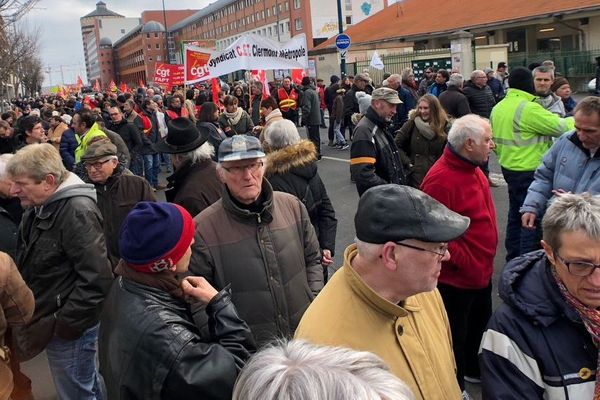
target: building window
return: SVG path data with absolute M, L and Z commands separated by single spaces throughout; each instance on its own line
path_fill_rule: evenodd
M 351 25 L 352 23 L 352 16 L 346 16 L 345 19 L 347 25 Z
M 158 38 L 159 36 L 158 32 L 155 32 L 154 35 L 155 38 Z
M 290 23 L 288 20 L 286 23 L 286 28 L 288 32 L 291 31 L 290 27 Z
M 277 15 L 277 11 L 276 6 L 273 6 L 272 11 L 273 11 L 273 15 L 275 16 Z
M 279 14 L 281 14 L 283 10 L 282 4 L 279 4 L 278 6 L 278 10 Z
M 298 18 L 296 19 L 295 20 L 295 29 L 298 31 L 303 29 L 303 26 L 302 19 Z
M 150 49 L 151 51 L 151 47 L 152 48 L 150 44 L 149 43 L 147 47 L 149 51 Z
M 345 0 L 345 7 L 346 11 L 352 11 L 352 0 Z
M 268 8 L 266 10 L 266 17 L 269 18 L 270 16 L 270 10 L 272 9 Z
M 294 9 L 299 9 L 301 6 L 301 0 L 294 0 Z
M 125 29 L 121 29 L 120 31 L 122 35 L 123 34 L 125 33 Z
M 272 27 L 268 27 L 268 33 L 269 37 L 272 36 Z
M 280 26 L 280 32 L 283 33 L 285 32 L 285 28 L 284 23 L 281 23 Z
M 157 55 L 156 59 L 157 61 L 161 61 L 162 59 L 163 58 L 159 55 Z
M 156 49 L 160 49 L 160 45 L 158 42 L 156 45 Z
M 285 5 L 285 11 L 289 11 L 289 2 L 285 2 L 284 7 Z
M 147 33 L 146 36 L 147 39 L 150 39 L 150 33 Z

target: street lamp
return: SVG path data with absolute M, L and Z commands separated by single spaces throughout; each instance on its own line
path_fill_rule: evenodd
M 344 29 L 343 28 L 343 20 L 342 7 L 341 0 L 337 0 L 338 25 L 339 34 L 343 33 Z M 346 75 L 346 61 L 345 56 L 342 55 L 341 58 L 340 67 L 342 78 Z

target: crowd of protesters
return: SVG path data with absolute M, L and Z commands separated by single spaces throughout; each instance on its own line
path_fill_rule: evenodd
M 32 398 L 31 382 L 19 365 L 45 351 L 59 399 L 399 399 L 471 399 L 465 382 L 481 384 L 484 399 L 600 399 L 600 313 L 600 170 L 600 101 L 597 96 L 574 102 L 569 84 L 549 60 L 526 68 L 499 63 L 496 70 L 474 70 L 467 79 L 455 71 L 427 68 L 420 83 L 410 67 L 374 83 L 366 70 L 354 76 L 331 76 L 329 85 L 305 76 L 300 83 L 288 77 L 266 87 L 256 81 L 177 89 L 140 88 L 134 93 L 111 92 L 17 99 L 0 120 L 0 400 Z M 342 268 L 332 273 L 337 229 L 336 213 L 317 168 L 322 157 L 320 129 L 327 129 L 326 146 L 350 152 L 350 175 L 360 198 L 354 218 L 355 242 L 345 249 Z M 509 198 L 506 236 L 507 263 L 497 284 L 504 304 L 492 312 L 492 278 L 499 234 L 488 163 L 492 151 L 497 153 Z

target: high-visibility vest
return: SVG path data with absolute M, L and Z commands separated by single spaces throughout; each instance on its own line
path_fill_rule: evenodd
M 180 110 L 180 115 L 178 115 L 175 111 L 168 109 L 166 110 L 166 114 L 168 115 L 170 119 L 174 119 L 182 117 L 189 118 L 189 114 L 188 111 L 186 107 L 182 105 L 181 109 Z
M 278 89 L 279 108 L 282 112 L 286 112 L 290 110 L 296 110 L 298 106 L 299 92 L 294 88 L 291 89 L 289 95 L 283 87 Z

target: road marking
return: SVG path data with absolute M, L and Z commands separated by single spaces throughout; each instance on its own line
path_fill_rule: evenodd
M 349 163 L 350 163 L 350 160 L 326 156 L 322 156 L 322 159 L 326 159 L 340 162 Z
M 507 186 L 507 184 L 505 180 L 504 179 L 502 174 L 494 173 L 490 173 L 489 176 L 491 181 L 497 185 L 500 186 Z

